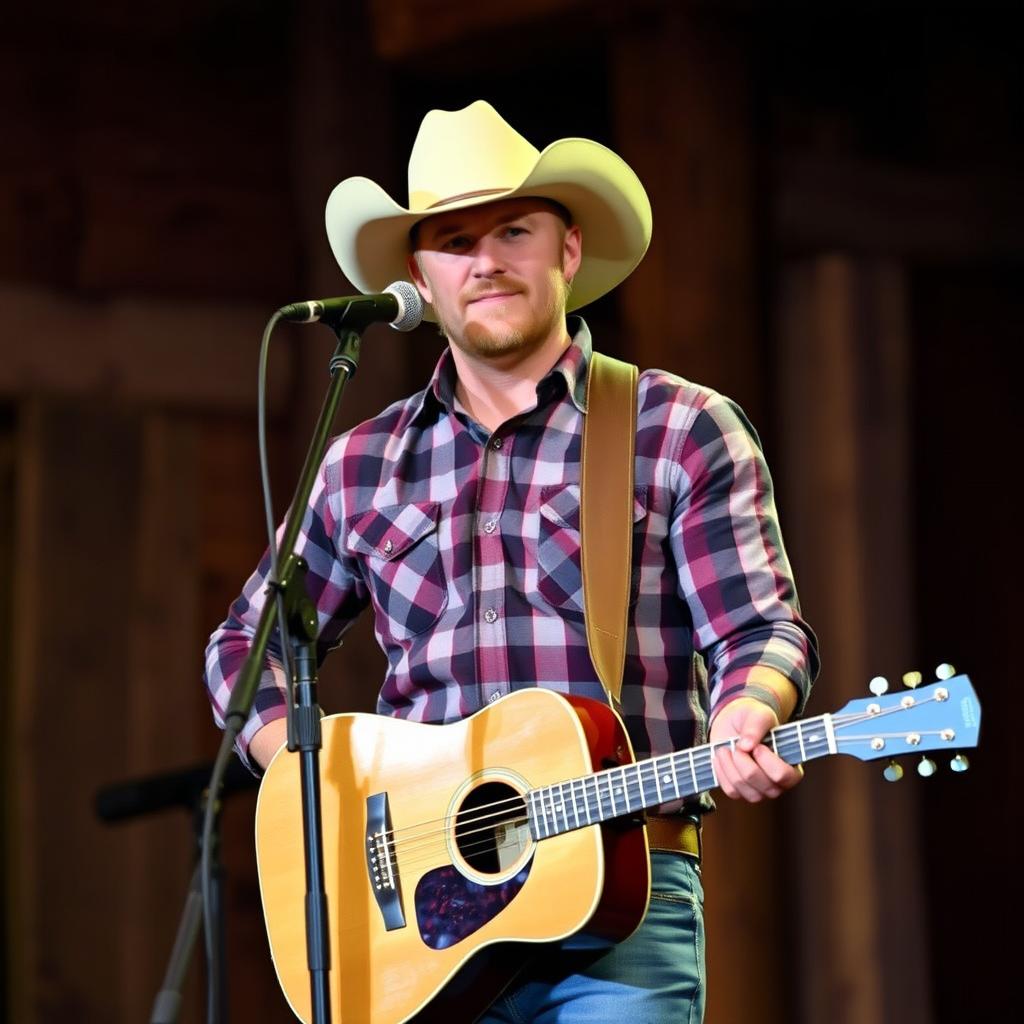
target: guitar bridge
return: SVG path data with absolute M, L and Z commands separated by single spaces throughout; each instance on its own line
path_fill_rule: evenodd
M 387 793 L 377 793 L 367 798 L 366 832 L 365 843 L 368 880 L 388 931 L 407 926 L 402 906 L 400 882 Z

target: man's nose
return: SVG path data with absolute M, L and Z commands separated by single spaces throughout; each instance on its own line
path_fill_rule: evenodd
M 478 240 L 473 253 L 473 275 L 479 277 L 490 277 L 504 272 L 504 266 L 499 254 L 497 240 L 486 236 Z

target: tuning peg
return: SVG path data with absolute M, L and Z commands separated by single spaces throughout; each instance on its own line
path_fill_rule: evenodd
M 892 759 L 883 771 L 883 775 L 886 780 L 890 782 L 898 782 L 903 776 L 903 769 L 901 765 Z
M 955 670 L 954 666 L 948 663 L 942 663 L 935 670 L 936 677 L 941 680 L 945 680 L 951 678 L 955 675 Z
M 935 762 L 926 756 L 923 756 L 917 767 L 918 774 L 923 777 L 930 777 L 935 774 L 937 768 Z
M 967 757 L 961 753 L 957 753 L 950 761 L 950 767 L 954 772 L 961 773 L 967 771 L 969 767 L 969 762 Z
M 869 689 L 875 696 L 880 696 L 886 693 L 889 688 L 889 682 L 884 676 L 874 676 L 869 683 Z
M 902 677 L 903 684 L 909 688 L 916 688 L 924 680 L 922 675 L 918 670 L 905 673 Z

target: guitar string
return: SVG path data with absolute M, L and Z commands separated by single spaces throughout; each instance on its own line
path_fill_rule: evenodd
M 420 864 L 433 862 L 440 866 L 450 864 L 448 831 L 441 831 L 413 846 L 409 843 L 388 843 L 389 851 L 401 867 L 407 869 Z M 457 847 L 462 856 L 470 860 L 473 856 L 486 851 L 497 853 L 493 825 L 460 833 Z M 503 846 L 513 842 L 517 848 L 516 857 L 520 856 L 535 840 L 531 837 L 517 837 L 511 840 L 503 840 Z M 505 819 L 505 824 L 514 829 L 528 827 L 529 817 L 520 815 L 513 819 Z M 467 838 L 479 834 L 479 839 L 466 843 Z M 576 831 L 574 827 L 551 834 L 563 834 L 567 831 Z M 581 823 L 579 829 L 599 822 Z
M 448 827 L 400 840 L 389 839 L 388 846 L 393 856 L 401 858 L 401 865 L 407 866 L 435 858 L 439 852 L 446 850 L 451 831 Z M 479 851 L 492 845 L 494 825 L 485 825 L 484 827 L 458 831 L 458 837 L 463 840 L 470 836 L 486 834 L 487 838 L 468 844 L 456 844 L 463 855 L 471 851 Z M 529 824 L 529 817 L 521 815 L 510 821 L 506 817 L 508 810 L 485 815 L 474 816 L 466 821 L 466 825 L 477 825 L 492 818 L 505 819 L 504 823 L 517 827 Z M 488 805 L 480 805 L 482 810 L 502 803 L 516 802 L 526 811 L 526 804 L 522 796 Z M 594 790 L 586 795 L 597 798 L 598 807 L 608 807 L 609 800 L 602 801 L 602 795 L 595 783 Z M 710 772 L 711 756 L 705 751 L 703 755 L 706 762 L 699 766 L 698 770 L 702 775 Z M 663 755 L 642 763 L 648 764 L 671 757 L 673 755 Z M 596 777 L 622 770 L 617 767 L 589 777 Z M 642 797 L 644 780 L 638 779 L 636 788 Z M 568 804 L 559 812 L 568 823 Z M 589 823 L 581 823 L 578 827 L 600 823 L 596 821 Z M 714 786 L 714 778 L 712 773 L 707 780 Z M 451 822 L 451 818 L 436 820 Z M 628 769 L 636 764 L 624 766 Z M 794 752 L 800 748 L 794 745 Z M 715 746 L 722 746 L 726 744 L 720 743 Z
M 403 866 L 419 862 L 424 854 L 435 856 L 437 850 L 447 848 L 447 840 L 440 842 L 428 842 L 413 847 L 413 840 L 401 840 L 401 851 L 399 851 L 399 842 L 389 842 L 390 849 L 396 856 L 401 852 Z M 459 840 L 464 840 L 470 836 L 487 833 L 487 838 L 467 845 L 463 842 L 458 843 L 459 849 L 464 855 L 468 852 L 482 850 L 492 845 L 494 827 L 489 825 L 481 828 L 465 830 L 457 833 Z M 512 819 L 507 818 L 507 810 L 500 813 L 479 816 L 467 819 L 466 825 L 476 825 L 491 818 L 504 818 L 504 823 L 516 829 L 529 824 L 529 816 L 521 814 Z M 847 739 L 866 740 L 878 737 L 903 736 L 905 733 L 873 733 L 862 737 L 847 737 Z M 422 838 L 430 840 L 442 836 L 446 837 L 450 835 L 450 830 L 440 830 L 426 834 Z M 941 730 L 925 730 L 920 735 L 941 735 Z M 594 821 L 578 825 L 579 829 L 600 822 Z M 568 810 L 559 812 L 568 823 Z M 522 809 L 527 810 L 521 798 L 517 801 Z M 576 829 L 567 829 L 552 834 L 562 834 Z M 701 771 L 707 771 L 710 765 L 701 765 Z M 596 791 L 592 795 L 601 797 Z M 513 798 L 507 802 L 513 802 Z
M 383 833 L 385 838 L 392 850 L 397 851 L 398 842 L 402 844 L 404 857 L 417 848 L 414 844 L 417 840 L 431 840 L 438 836 L 447 836 L 453 817 L 444 817 Z M 684 751 L 660 756 L 640 762 L 633 762 L 623 766 L 605 770 L 587 777 L 595 779 L 593 792 L 588 793 L 584 781 L 584 796 L 596 796 L 601 807 L 601 796 L 597 780 L 604 775 L 611 781 L 612 773 L 637 769 L 641 764 L 654 766 L 659 762 L 678 757 L 690 758 L 690 751 Z M 777 746 L 785 746 L 785 750 L 780 749 L 780 753 L 796 753 L 800 748 L 800 729 L 806 729 L 813 724 L 815 720 L 809 722 L 789 723 L 776 729 Z M 866 720 L 876 720 L 883 715 L 908 710 L 902 707 L 894 707 L 875 714 L 861 713 L 843 716 L 839 715 L 833 716 L 834 727 L 843 729 Z M 710 767 L 712 759 L 712 745 L 706 745 L 693 751 L 694 758 L 700 760 L 702 772 Z M 512 804 L 524 805 L 524 797 L 518 795 L 481 806 L 476 811 L 484 811 Z M 399 833 L 405 833 L 436 822 L 443 824 L 443 828 L 398 839 Z M 489 815 L 478 814 L 468 820 L 466 824 L 476 824 L 489 818 L 502 817 L 507 811 L 495 811 Z M 567 785 L 573 780 L 567 780 L 550 787 L 538 787 L 538 789 L 550 789 Z M 642 789 L 644 782 L 637 771 L 638 786 Z M 844 736 L 842 741 L 847 742 L 860 738 Z M 491 831 L 489 826 L 475 831 Z M 563 816 L 568 820 L 567 812 L 563 810 Z M 787 736 L 780 736 L 780 732 L 786 732 Z M 715 747 L 726 745 L 718 742 Z M 898 733 L 885 735 L 903 735 Z
M 423 837 L 423 841 L 413 844 L 413 840 L 387 843 L 391 856 L 400 861 L 400 866 L 406 868 L 441 858 L 439 865 L 451 863 L 447 855 L 449 830 L 441 830 Z M 467 859 L 485 850 L 494 850 L 495 845 L 493 825 L 460 832 L 458 847 L 460 853 Z M 505 824 L 516 829 L 529 826 L 529 817 L 521 814 L 512 819 L 505 818 Z M 526 840 L 516 836 L 514 841 L 518 847 L 516 856 L 521 855 L 533 839 L 531 835 Z M 466 838 L 480 834 L 480 839 L 467 843 Z M 571 828 L 551 834 L 563 834 L 577 829 Z M 589 822 L 577 826 L 581 828 L 600 822 Z M 711 776 L 708 780 L 712 787 L 715 781 Z M 478 824 L 476 819 L 466 824 Z M 567 822 L 569 815 L 563 814 Z M 707 765 L 702 769 L 707 772 Z
M 612 773 L 635 769 L 642 765 L 653 765 L 659 762 L 676 758 L 690 758 L 690 751 L 678 751 L 604 770 L 583 777 L 585 781 L 592 778 L 611 777 Z M 429 825 L 438 823 L 446 825 L 453 819 L 449 817 L 442 817 L 417 823 L 384 833 L 383 835 L 393 838 L 403 833 Z M 787 737 L 780 737 L 779 733 L 784 731 L 797 733 L 797 723 L 788 723 L 775 729 L 777 741 L 782 744 L 789 744 L 794 754 L 799 748 L 799 736 L 794 740 Z M 694 758 L 706 758 L 710 763 L 712 746 L 717 747 L 730 745 L 734 739 L 703 745 L 692 750 Z M 482 811 L 523 800 L 523 796 L 518 795 L 482 805 L 474 810 Z M 848 723 L 837 716 L 833 718 L 840 726 L 872 716 L 851 716 Z M 566 785 L 579 780 L 574 779 L 552 784 L 555 786 Z M 536 787 L 534 791 L 550 788 L 545 786 Z M 799 723 L 805 729 L 811 722 Z M 419 834 L 425 836 L 436 834 L 432 832 Z M 410 839 L 419 838 L 411 835 Z
M 710 768 L 715 748 L 731 744 L 732 740 L 706 745 L 687 751 L 679 751 L 605 770 L 585 777 L 583 797 L 596 796 L 600 809 L 601 797 L 597 780 L 604 776 L 610 781 L 613 773 L 636 769 L 638 786 L 643 796 L 644 781 L 640 776 L 640 765 L 652 765 L 677 758 L 701 760 L 701 771 Z M 436 847 L 436 837 L 449 835 L 453 816 L 447 816 L 384 832 L 381 836 L 395 855 L 401 843 L 403 859 L 413 856 L 418 849 L 417 841 L 426 841 L 429 847 Z M 800 751 L 802 732 L 817 724 L 823 724 L 823 716 L 809 721 L 780 725 L 774 731 L 779 753 Z M 525 805 L 525 797 L 518 795 L 480 806 L 476 811 L 492 811 L 486 815 L 478 814 L 467 819 L 467 824 L 475 825 L 492 818 L 500 818 L 513 808 L 506 805 Z M 874 714 L 865 712 L 832 716 L 834 730 L 846 729 L 853 725 L 909 710 L 898 704 Z M 867 737 L 843 735 L 842 742 L 855 742 L 865 739 L 898 737 L 906 733 L 889 733 L 881 734 L 873 732 Z M 442 828 L 407 836 L 403 834 L 433 824 L 442 824 Z M 564 782 L 536 788 L 540 790 L 565 786 L 578 780 L 565 780 Z M 481 832 L 490 832 L 492 825 L 462 833 L 463 837 Z M 912 706 L 917 708 L 934 701 L 934 696 L 916 703 Z M 595 779 L 592 793 L 587 792 L 586 785 L 589 778 Z M 928 730 L 918 735 L 940 735 L 942 730 Z M 568 822 L 568 809 L 559 812 Z M 657 774 L 662 770 L 655 768 Z

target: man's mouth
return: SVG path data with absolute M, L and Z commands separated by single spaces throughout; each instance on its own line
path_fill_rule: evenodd
M 469 300 L 468 305 L 478 304 L 482 303 L 487 304 L 500 301 L 514 296 L 517 292 L 494 292 L 477 296 Z

